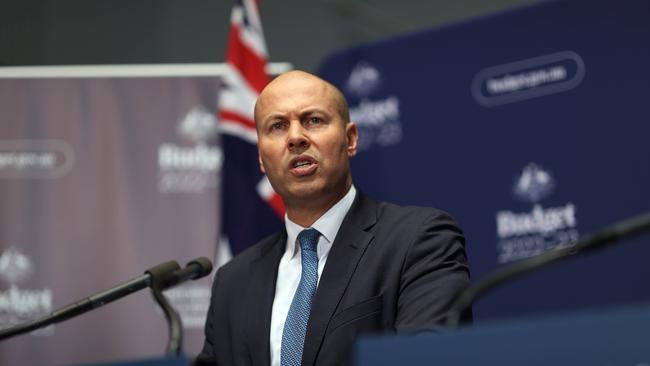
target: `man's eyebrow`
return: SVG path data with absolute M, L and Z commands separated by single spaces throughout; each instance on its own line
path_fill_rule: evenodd
M 328 114 L 327 111 L 321 108 L 310 108 L 306 110 L 305 110 L 300 113 L 300 116 L 303 117 L 315 114 L 322 114 L 326 115 Z
M 281 113 L 276 112 L 269 115 L 263 119 L 263 123 L 268 123 L 266 122 L 273 121 L 279 119 L 283 119 L 286 117 Z

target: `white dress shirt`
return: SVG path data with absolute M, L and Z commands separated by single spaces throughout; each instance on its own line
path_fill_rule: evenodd
M 271 366 L 280 366 L 281 343 L 283 330 L 292 300 L 299 284 L 302 270 L 300 245 L 297 241 L 297 236 L 304 228 L 288 219 L 285 213 L 285 224 L 287 235 L 286 249 L 279 263 L 275 294 L 272 311 L 270 334 Z M 356 188 L 352 185 L 345 196 L 317 220 L 311 227 L 321 232 L 317 245 L 318 267 L 318 281 L 319 281 L 330 250 L 344 218 L 352 204 L 356 195 Z

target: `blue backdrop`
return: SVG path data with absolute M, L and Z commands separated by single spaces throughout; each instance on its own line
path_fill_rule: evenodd
M 448 211 L 457 218 L 465 231 L 474 281 L 505 264 L 540 253 L 612 222 L 650 210 L 650 114 L 648 110 L 650 79 L 650 1 L 567 1 L 547 2 L 509 12 L 345 50 L 326 59 L 319 73 L 342 89 L 349 99 L 352 117 L 360 126 L 362 151 L 352 162 L 356 186 L 375 197 L 399 203 L 434 206 Z M 474 313 L 477 319 L 546 312 L 650 300 L 648 258 L 650 254 L 650 234 L 606 250 L 554 266 L 504 286 L 476 304 Z

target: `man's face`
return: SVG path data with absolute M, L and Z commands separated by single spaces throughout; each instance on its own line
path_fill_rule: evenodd
M 282 196 L 288 208 L 291 204 L 320 203 L 334 203 L 346 192 L 351 183 L 349 158 L 356 154 L 357 132 L 356 126 L 343 120 L 341 102 L 336 93 L 328 84 L 313 76 L 303 73 L 292 73 L 281 76 L 270 84 L 261 94 L 257 104 L 255 113 L 258 132 L 258 145 L 261 170 L 266 173 L 275 191 Z

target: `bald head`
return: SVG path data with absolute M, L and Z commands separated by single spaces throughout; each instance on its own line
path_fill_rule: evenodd
M 262 117 L 261 112 L 265 107 L 281 98 L 290 98 L 299 93 L 317 93 L 328 100 L 323 102 L 330 102 L 338 113 L 342 121 L 346 122 L 350 122 L 348 105 L 344 96 L 337 87 L 323 79 L 312 74 L 298 70 L 294 70 L 282 74 L 274 79 L 263 89 L 258 98 L 255 105 L 254 114 L 257 127 L 259 128 Z

